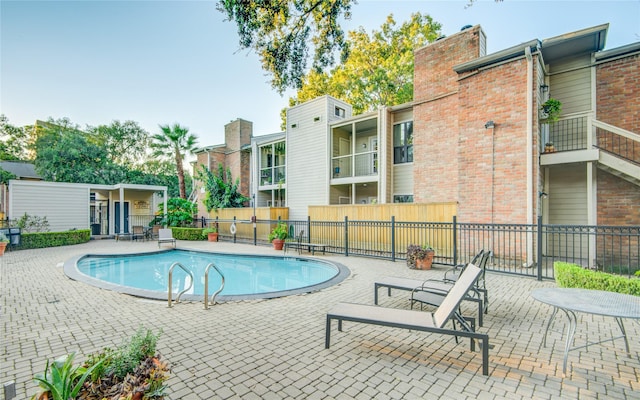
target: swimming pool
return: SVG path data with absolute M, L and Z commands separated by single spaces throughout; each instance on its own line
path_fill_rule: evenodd
M 272 298 L 316 291 L 339 283 L 349 275 L 349 270 L 341 264 L 317 259 L 293 257 L 246 255 L 223 253 L 213 253 L 179 249 L 136 254 L 104 255 L 83 255 L 67 261 L 64 265 L 64 273 L 72 279 L 102 288 L 141 297 L 163 300 L 167 300 L 168 277 L 169 269 L 174 262 L 178 262 L 193 273 L 193 285 L 180 299 L 202 301 L 204 294 L 204 278 L 206 266 L 212 261 L 225 277 L 225 287 L 216 299 L 220 301 Z M 173 296 L 188 287 L 191 282 L 189 275 L 179 268 L 173 268 L 172 289 Z M 209 272 L 209 296 L 220 287 L 221 277 L 212 268 Z

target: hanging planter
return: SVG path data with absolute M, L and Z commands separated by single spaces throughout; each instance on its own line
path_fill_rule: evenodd
M 556 122 L 559 118 L 562 106 L 562 104 L 558 99 L 550 98 L 540 106 L 541 116 L 540 121 L 543 123 L 552 123 Z

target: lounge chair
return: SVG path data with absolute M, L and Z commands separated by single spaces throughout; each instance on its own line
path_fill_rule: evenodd
M 170 229 L 159 229 L 158 234 L 158 246 L 159 248 L 162 243 L 172 243 L 174 248 L 176 247 L 176 240 L 172 235 L 172 230 Z
M 411 301 L 412 305 L 416 301 L 436 306 L 440 305 L 444 297 L 454 284 L 456 280 L 448 279 L 433 279 L 427 280 L 387 276 L 378 280 L 374 284 L 374 304 L 378 305 L 379 295 L 379 288 L 387 288 L 388 294 L 391 297 L 391 289 L 410 291 L 415 299 Z M 466 296 L 464 300 L 475 302 L 478 306 L 478 322 L 479 326 L 483 326 L 483 313 L 487 312 L 484 301 L 480 295 L 478 290 L 472 289 L 471 294 Z M 480 277 L 484 277 L 484 271 L 488 257 L 487 253 L 482 250 L 473 258 L 471 264 L 481 267 L 482 272 Z M 428 285 L 432 293 L 427 294 L 425 289 L 420 295 L 416 296 L 414 292 L 416 288 L 425 287 Z M 456 266 L 446 272 L 451 273 L 455 270 L 463 270 L 464 266 Z
M 371 305 L 348 303 L 337 303 L 326 315 L 325 349 L 330 347 L 330 336 L 332 320 L 338 320 L 338 330 L 342 332 L 342 322 L 347 321 L 421 331 L 453 336 L 470 338 L 470 345 L 471 351 L 475 351 L 475 340 L 480 341 L 483 363 L 482 370 L 484 375 L 488 375 L 488 361 L 489 335 L 475 332 L 475 319 L 462 316 L 458 311 L 460 303 L 465 297 L 481 273 L 481 269 L 470 263 L 447 294 L 438 309 L 434 313 L 420 311 L 389 308 Z M 447 329 L 444 325 L 450 320 L 460 323 L 461 330 Z
M 442 293 L 447 291 L 455 283 L 466 266 L 460 269 L 450 270 L 445 273 L 444 279 L 440 280 L 429 279 L 424 281 L 420 286 L 413 289 L 412 294 L 411 301 L 412 307 L 415 302 L 418 302 L 435 306 L 439 306 L 442 298 Z M 471 290 L 472 295 L 464 299 L 478 302 L 479 306 L 479 325 L 482 326 L 482 313 L 487 313 L 488 309 L 488 293 L 485 284 L 485 279 L 486 265 L 491 255 L 491 251 L 483 251 L 479 260 L 479 264 L 472 261 L 472 264 L 477 265 L 481 270 L 481 274 Z

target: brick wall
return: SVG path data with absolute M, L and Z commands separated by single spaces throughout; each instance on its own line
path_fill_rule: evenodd
M 479 53 L 479 27 L 475 27 L 420 49 L 415 54 L 414 98 L 417 104 L 414 108 L 414 202 L 458 202 L 458 219 L 465 222 L 526 223 L 527 183 L 527 150 L 533 153 L 534 169 L 531 177 L 533 192 L 537 189 L 537 154 L 535 136 L 531 148 L 527 149 L 527 97 L 535 93 L 534 88 L 527 88 L 527 61 L 523 58 L 486 69 L 458 74 L 452 70 L 454 66 L 477 58 Z M 485 129 L 485 123 L 490 120 L 495 121 L 495 129 Z M 529 193 L 536 201 L 535 194 Z M 537 82 L 535 74 L 532 81 Z
M 469 29 L 455 34 L 417 50 L 414 55 L 414 129 L 414 164 L 414 202 L 441 202 L 458 201 L 458 100 L 458 76 L 453 70 L 454 66 L 477 58 L 480 53 L 480 26 Z
M 232 176 L 233 182 L 237 179 L 240 181 L 239 190 L 244 196 L 249 196 L 250 190 L 250 157 L 241 151 L 242 146 L 250 145 L 252 134 L 252 122 L 238 119 L 225 125 L 225 143 L 226 145 L 224 157 L 224 163 L 225 169 L 230 168 Z
M 600 64 L 596 69 L 597 79 L 596 89 L 597 103 L 597 119 L 640 135 L 640 54 Z M 640 225 L 640 187 L 603 171 L 598 170 L 597 181 L 597 216 L 599 225 Z M 640 147 L 635 157 L 640 158 Z
M 485 70 L 461 81 L 459 99 L 459 147 L 458 162 L 460 170 L 459 177 L 459 196 L 460 206 L 459 219 L 463 221 L 505 223 L 526 223 L 527 169 L 527 152 L 535 150 L 535 146 L 527 151 L 527 125 L 526 119 L 527 97 L 531 92 L 527 85 L 527 63 L 525 59 L 520 59 Z M 485 123 L 491 120 L 495 123 L 495 129 L 485 129 Z
M 630 131 L 640 134 L 640 54 L 600 64 L 596 69 L 597 82 L 596 86 L 597 106 L 597 119 Z
M 619 178 L 599 169 L 597 173 L 598 197 L 598 208 L 597 213 L 598 225 L 640 225 L 640 191 L 638 186 Z

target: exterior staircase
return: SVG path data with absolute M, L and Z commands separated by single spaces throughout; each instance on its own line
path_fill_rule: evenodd
M 593 119 L 592 123 L 596 136 L 596 143 L 595 147 L 599 149 L 598 160 L 598 168 L 630 182 L 640 187 L 640 135 L 625 130 Z
M 599 151 L 598 168 L 618 177 L 628 181 L 640 187 L 640 165 L 623 159 L 613 154 L 603 151 Z

